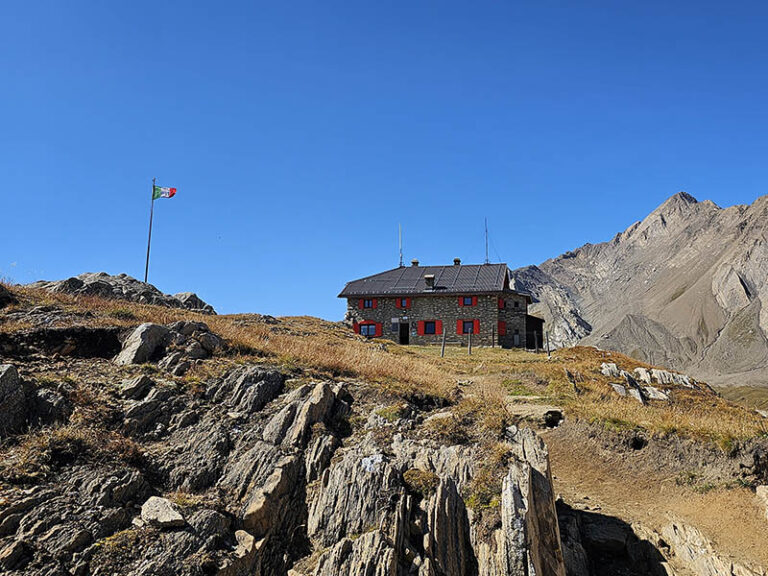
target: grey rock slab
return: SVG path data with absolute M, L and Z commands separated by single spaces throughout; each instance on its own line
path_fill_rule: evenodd
M 120 386 L 120 394 L 123 398 L 137 400 L 143 398 L 155 385 L 154 381 L 146 375 L 141 375 L 129 380 L 124 380 Z
M 652 400 L 667 401 L 669 400 L 669 396 L 664 392 L 652 386 L 646 386 L 642 388 L 644 392 L 647 397 Z
M 146 523 L 152 526 L 163 528 L 175 528 L 185 526 L 185 521 L 182 515 L 177 511 L 169 500 L 156 496 L 152 496 L 142 505 L 141 512 L 141 519 Z
M 606 376 L 611 377 L 619 377 L 620 373 L 619 369 L 615 363 L 601 363 L 601 373 Z
M 619 396 L 626 397 L 627 395 L 627 390 L 625 386 L 621 384 L 615 383 L 611 383 L 611 385 L 613 389 Z
M 158 350 L 164 347 L 170 334 L 169 329 L 162 325 L 150 323 L 144 323 L 135 329 L 132 333 L 126 340 L 121 351 L 115 359 L 115 363 L 119 365 L 140 364 L 150 361 L 158 352 Z
M 646 384 L 652 384 L 652 379 L 651 372 L 643 367 L 638 367 L 633 370 L 636 379 Z
M 317 384 L 308 398 L 301 407 L 290 429 L 287 431 L 284 442 L 296 446 L 300 445 L 305 441 L 310 428 L 313 424 L 323 421 L 329 416 L 334 404 L 335 396 L 331 387 L 326 383 L 322 382 Z

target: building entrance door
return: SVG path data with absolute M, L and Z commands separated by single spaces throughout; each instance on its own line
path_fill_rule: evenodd
M 399 323 L 399 344 L 404 345 L 409 345 L 409 340 L 410 332 L 409 323 Z

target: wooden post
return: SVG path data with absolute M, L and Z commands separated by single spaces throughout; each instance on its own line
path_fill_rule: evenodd
M 551 354 L 549 340 L 549 334 L 547 330 L 546 333 L 546 344 L 547 354 L 548 358 L 551 358 Z
M 495 348 L 496 334 L 495 327 L 492 327 L 492 348 Z
M 534 330 L 534 336 L 535 352 L 538 353 L 539 351 L 538 340 L 538 336 L 537 331 Z
M 472 333 L 470 332 L 468 336 L 468 354 L 471 355 L 472 353 Z
M 441 354 L 441 358 L 445 356 L 446 336 L 446 331 L 444 326 L 443 325 L 442 337 Z

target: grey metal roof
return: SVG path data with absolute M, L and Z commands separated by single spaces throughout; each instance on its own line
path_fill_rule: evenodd
M 509 290 L 509 285 L 505 286 L 505 281 L 508 277 L 508 269 L 506 264 L 484 264 L 480 265 L 410 266 L 401 267 L 349 282 L 338 296 L 344 298 L 359 296 L 391 296 L 418 294 L 450 294 L 493 293 Z M 428 289 L 424 277 L 431 274 L 435 278 L 434 289 Z

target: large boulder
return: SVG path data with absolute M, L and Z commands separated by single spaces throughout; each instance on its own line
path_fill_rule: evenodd
M 181 303 L 184 308 L 194 311 L 207 314 L 215 314 L 215 311 L 212 306 L 206 303 L 193 292 L 181 292 L 173 295 L 173 297 Z
M 28 418 L 31 390 L 31 386 L 21 380 L 15 367 L 7 364 L 0 364 L 0 438 L 16 433 L 21 432 L 28 422 Z
M 115 359 L 115 363 L 119 365 L 138 364 L 148 362 L 160 354 L 157 353 L 166 346 L 170 333 L 169 329 L 161 325 L 150 323 L 144 323 L 135 329 L 124 343 L 121 351 Z
M 141 514 L 141 519 L 149 525 L 161 528 L 170 528 L 181 527 L 185 525 L 185 521 L 182 515 L 175 509 L 170 501 L 164 498 L 152 496 L 142 505 Z

